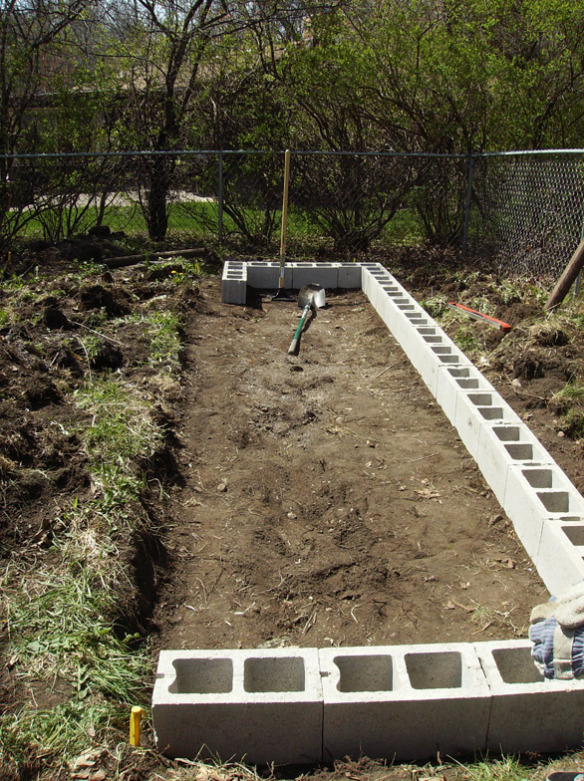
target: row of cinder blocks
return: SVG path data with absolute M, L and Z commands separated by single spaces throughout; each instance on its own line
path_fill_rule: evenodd
M 276 763 L 281 764 L 311 763 L 361 755 L 400 761 L 423 760 L 440 755 L 562 751 L 581 746 L 584 681 L 552 681 L 542 679 L 530 658 L 530 642 L 524 641 L 317 649 L 290 648 L 265 650 L 162 651 L 153 696 L 153 721 L 159 749 L 173 757 L 230 760 L 244 760 L 252 764 Z
M 552 593 L 558 593 L 584 578 L 584 499 L 526 425 L 493 387 L 432 319 L 381 264 L 363 264 L 363 289 L 373 305 L 400 344 L 453 425 L 504 509 L 545 584 Z
M 456 429 L 514 526 L 520 539 L 549 590 L 556 594 L 584 577 L 584 501 L 579 493 L 529 429 L 472 363 L 422 308 L 380 263 L 290 263 L 285 266 L 285 286 L 295 288 L 312 281 L 327 287 L 356 287 L 360 285 Z M 223 300 L 245 304 L 246 285 L 276 289 L 278 284 L 279 263 L 227 261 L 223 276 Z
M 224 264 L 222 282 L 222 302 L 232 304 L 245 305 L 248 284 L 251 288 L 277 291 L 279 286 L 280 266 L 279 262 L 254 261 L 248 262 L 228 260 Z M 284 288 L 298 290 L 307 284 L 316 283 L 327 289 L 345 289 L 360 288 L 362 274 L 361 263 L 329 263 L 291 262 L 284 265 Z

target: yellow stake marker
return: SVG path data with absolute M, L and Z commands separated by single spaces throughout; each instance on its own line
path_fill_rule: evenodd
M 130 735 L 129 740 L 131 746 L 140 747 L 140 725 L 141 719 L 145 714 L 144 709 L 138 706 L 134 706 L 132 709 L 130 719 Z

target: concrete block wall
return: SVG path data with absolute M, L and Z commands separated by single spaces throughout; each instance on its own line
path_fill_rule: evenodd
M 365 754 L 399 761 L 422 760 L 445 754 L 552 752 L 581 747 L 584 681 L 552 681 L 543 679 L 533 663 L 529 639 L 487 643 L 319 649 L 188 651 L 162 651 L 153 697 L 153 720 L 159 748 L 172 756 L 236 758 L 253 763 L 304 763 Z M 362 288 L 458 432 L 511 521 L 549 591 L 555 594 L 584 578 L 584 499 L 521 419 L 425 311 L 381 264 L 297 264 L 285 267 L 285 287 L 294 289 L 313 281 L 326 287 Z M 221 287 L 224 302 L 245 304 L 245 285 L 276 290 L 280 264 L 263 262 L 240 264 L 226 263 Z
M 584 577 L 581 546 L 573 544 L 574 534 L 554 531 L 554 524 L 584 522 L 584 499 L 526 425 L 479 371 L 386 269 L 379 264 L 363 264 L 363 290 L 415 367 L 451 422 L 508 516 L 546 586 L 553 593 L 563 590 Z M 571 562 L 564 567 L 552 567 L 551 561 Z
M 543 679 L 531 660 L 529 640 L 514 640 L 497 642 L 313 649 L 290 648 L 266 650 L 162 651 L 153 696 L 153 721 L 159 749 L 174 757 L 247 761 L 251 764 L 306 764 L 346 757 L 357 759 L 362 755 L 399 761 L 435 759 L 437 754 L 454 756 L 567 750 L 581 745 L 584 681 L 552 681 Z
M 284 265 L 284 288 L 288 290 L 298 290 L 306 284 L 314 283 L 319 284 L 326 289 L 359 289 L 362 285 L 362 267 L 359 263 L 289 262 Z M 245 289 L 247 285 L 255 289 L 276 291 L 279 285 L 280 269 L 280 262 L 255 261 L 243 262 L 228 260 L 224 265 L 222 284 L 222 302 L 239 305 L 245 305 Z

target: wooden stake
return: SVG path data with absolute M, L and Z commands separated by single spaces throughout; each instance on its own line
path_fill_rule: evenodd
M 288 190 L 289 182 L 290 160 L 290 151 L 288 148 L 285 152 L 284 178 L 282 212 L 281 229 L 280 258 L 279 289 L 284 288 L 284 273 L 286 246 L 287 215 L 288 211 Z
M 545 309 L 549 311 L 555 308 L 561 304 L 577 277 L 584 264 L 584 238 L 578 246 L 566 268 L 560 277 L 546 303 Z

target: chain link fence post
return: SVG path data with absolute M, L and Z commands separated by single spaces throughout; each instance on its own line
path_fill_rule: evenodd
M 461 250 L 463 260 L 466 260 L 468 241 L 468 236 L 472 195 L 474 160 L 473 152 L 469 152 L 467 163 L 467 184 L 465 206 L 463 218 L 462 243 Z
M 218 157 L 218 242 L 221 246 L 223 239 L 223 152 L 219 150 Z

